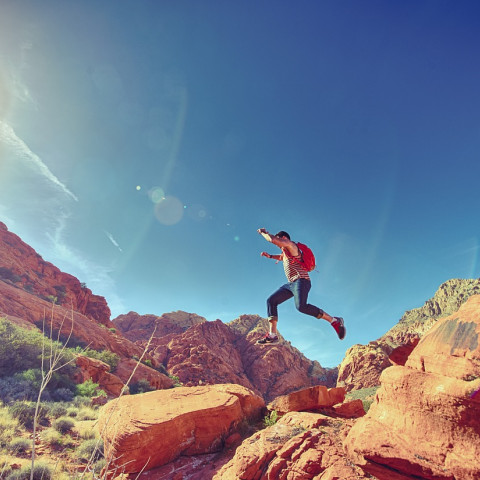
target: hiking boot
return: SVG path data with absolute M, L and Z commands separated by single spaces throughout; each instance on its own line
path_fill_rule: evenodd
M 333 317 L 334 319 L 331 324 L 332 326 L 335 330 L 340 340 L 342 340 L 345 338 L 346 330 L 344 325 L 344 321 L 342 317 Z
M 262 339 L 257 340 L 256 344 L 270 344 L 278 342 L 278 337 L 277 335 L 271 336 L 270 335 L 268 332 Z

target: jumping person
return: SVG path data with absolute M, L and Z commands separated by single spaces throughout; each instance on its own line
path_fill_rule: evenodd
M 271 255 L 266 252 L 262 252 L 261 255 L 278 261 L 282 261 L 287 279 L 288 283 L 282 286 L 267 299 L 267 307 L 270 330 L 263 338 L 256 342 L 260 344 L 274 343 L 278 341 L 277 329 L 278 317 L 278 305 L 293 297 L 294 297 L 296 307 L 300 312 L 320 319 L 324 319 L 330 323 L 335 330 L 340 340 L 344 339 L 346 331 L 342 317 L 332 317 L 321 309 L 311 304 L 307 303 L 308 296 L 311 286 L 310 278 L 307 270 L 301 262 L 302 256 L 301 252 L 296 243 L 290 240 L 290 236 L 287 232 L 281 231 L 274 235 L 270 234 L 264 227 L 257 230 L 268 242 L 272 243 L 281 249 L 282 253 L 277 255 Z

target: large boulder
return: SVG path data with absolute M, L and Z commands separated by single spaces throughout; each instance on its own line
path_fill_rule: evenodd
M 337 404 L 341 404 L 345 398 L 345 390 L 342 388 L 335 388 L 329 389 L 324 386 L 316 386 L 305 389 L 302 389 L 283 396 L 278 397 L 268 404 L 268 409 L 276 412 L 280 414 L 284 414 L 288 412 L 295 412 L 311 410 L 319 410 L 323 408 L 327 408 L 332 407 Z
M 393 366 L 382 372 L 381 385 L 374 403 L 366 416 L 359 420 L 351 430 L 345 442 L 346 448 L 353 461 L 380 480 L 420 478 L 432 480 L 475 480 L 480 478 L 480 398 L 477 394 L 480 388 L 480 295 L 471 297 L 456 313 L 441 320 L 422 338 L 407 360 L 405 366 Z
M 169 390 L 156 391 L 134 396 L 124 396 L 110 402 L 102 408 L 99 420 L 99 427 L 105 444 L 105 456 L 110 463 L 109 468 L 118 472 L 133 473 L 151 469 L 166 464 L 183 455 L 188 456 L 217 452 L 223 448 L 224 442 L 244 421 L 258 420 L 265 405 L 263 399 L 242 386 L 225 384 L 199 387 L 182 387 Z

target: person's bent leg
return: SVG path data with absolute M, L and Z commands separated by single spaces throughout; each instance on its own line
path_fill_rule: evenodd
M 278 305 L 279 305 L 292 297 L 294 295 L 288 287 L 288 285 L 284 285 L 271 295 L 267 300 L 267 308 L 268 318 L 270 325 L 270 335 L 277 335 L 278 311 Z
M 294 282 L 294 288 L 293 288 L 295 299 L 296 308 L 301 312 L 315 317 L 319 319 L 324 319 L 330 323 L 335 330 L 338 336 L 341 340 L 345 337 L 346 331 L 344 324 L 343 318 L 339 317 L 333 317 L 321 309 L 314 305 L 307 303 L 308 296 L 311 286 L 311 282 L 306 279 L 300 279 Z
M 293 282 L 293 291 L 295 299 L 295 305 L 298 311 L 305 314 L 318 318 L 322 318 L 323 315 L 326 315 L 324 311 L 318 307 L 314 305 L 307 303 L 308 297 L 309 292 L 311 288 L 311 284 L 310 280 L 301 278 Z

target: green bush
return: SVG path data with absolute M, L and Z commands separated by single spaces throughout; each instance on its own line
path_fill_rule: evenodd
M 278 419 L 278 416 L 277 411 L 273 410 L 275 411 L 270 412 L 270 415 L 266 415 L 264 418 L 264 425 L 267 427 L 275 425 Z
M 37 462 L 34 466 L 33 471 L 33 480 L 51 480 L 53 476 L 52 470 L 50 466 L 41 462 Z M 5 480 L 30 480 L 32 471 L 31 464 L 28 464 L 19 471 L 14 472 L 9 475 Z
M 61 433 L 62 434 L 64 434 L 72 430 L 76 423 L 69 418 L 67 417 L 62 417 L 55 420 L 52 425 L 54 429 Z
M 79 411 L 77 415 L 77 419 L 80 421 L 87 420 L 96 420 L 98 417 L 98 411 L 91 407 L 84 407 L 79 410 Z
M 46 366 L 48 365 L 49 357 L 51 351 L 58 351 L 62 346 L 59 342 L 55 342 L 46 337 L 40 332 L 36 330 L 30 330 L 22 328 L 4 318 L 0 318 L 0 377 L 5 377 L 9 376 L 32 369 L 38 369 L 41 367 L 42 355 L 42 346 L 44 346 L 43 358 Z M 63 354 L 64 359 L 63 364 L 73 358 L 73 352 L 67 348 Z M 69 371 L 68 367 L 65 367 L 64 374 Z M 69 370 L 73 370 L 72 365 Z
M 47 428 L 40 433 L 42 440 L 49 445 L 53 447 L 61 448 L 70 447 L 74 446 L 74 442 L 72 438 L 68 435 L 64 433 L 58 431 L 53 428 Z
M 103 390 L 99 389 L 99 384 L 92 382 L 94 381 L 90 378 L 83 383 L 76 386 L 76 395 L 78 396 L 91 398 L 102 394 Z
M 0 448 L 5 447 L 14 439 L 18 436 L 19 428 L 19 423 L 17 419 L 13 417 L 9 410 L 0 404 Z
M 68 411 L 68 404 L 66 404 L 59 402 L 50 402 L 52 403 L 47 403 L 45 404 L 45 408 L 47 408 L 49 416 L 56 419 L 67 415 Z
M 23 401 L 19 401 L 12 404 L 7 407 L 12 416 L 17 419 L 23 426 L 31 430 L 33 427 L 36 405 L 34 402 Z M 37 422 L 39 425 L 46 426 L 49 424 L 48 415 L 48 409 L 41 404 L 40 403 L 38 411 Z
M 10 453 L 14 455 L 19 454 L 23 454 L 30 450 L 31 446 L 31 441 L 25 438 L 16 438 L 9 443 L 7 449 Z
M 30 369 L 8 377 L 0 378 L 0 399 L 5 403 L 9 403 L 23 400 L 36 401 L 42 380 L 42 374 L 40 369 Z M 54 373 L 42 395 L 42 400 L 47 401 L 72 401 L 74 394 L 75 384 L 65 375 Z
M 88 348 L 83 349 L 79 346 L 75 348 L 74 352 L 85 356 L 91 358 L 96 359 L 102 361 L 110 366 L 110 371 L 114 372 L 118 364 L 119 360 L 119 356 L 116 354 L 108 350 L 99 351 Z
M 83 407 L 87 407 L 91 405 L 91 397 L 81 396 L 77 395 L 73 400 L 73 406 L 78 409 Z
M 139 381 L 130 385 L 129 388 L 130 394 L 138 394 L 147 392 L 155 390 L 155 389 L 156 388 L 151 386 L 149 381 L 145 379 L 140 379 Z
M 79 460 L 86 462 L 92 461 L 94 462 L 99 460 L 103 457 L 104 453 L 104 448 L 101 439 L 91 439 L 83 442 L 75 449 L 75 454 Z

